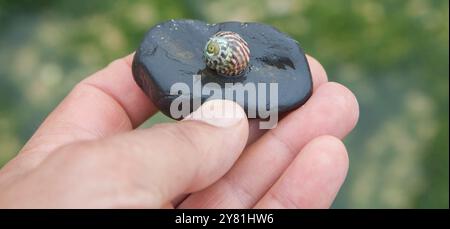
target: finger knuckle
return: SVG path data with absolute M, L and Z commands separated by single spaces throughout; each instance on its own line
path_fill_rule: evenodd
M 209 143 L 201 141 L 202 137 L 198 135 L 204 134 L 201 128 L 194 125 L 184 125 L 173 124 L 169 125 L 159 126 L 160 132 L 163 135 L 168 139 L 172 139 L 177 145 L 179 149 L 183 149 L 188 152 L 193 153 L 197 156 L 201 156 L 206 154 L 208 147 L 204 147 Z

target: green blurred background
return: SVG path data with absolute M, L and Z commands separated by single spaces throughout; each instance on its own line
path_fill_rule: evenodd
M 251 1 L 234 0 L 228 1 L 161 1 L 137 0 L 133 1 L 69 0 L 24 1 L 0 0 L 0 167 L 14 156 L 46 116 L 79 80 L 101 68 L 114 59 L 132 52 L 138 45 L 146 31 L 155 24 L 169 19 L 188 18 L 200 19 L 213 23 L 232 20 L 263 22 L 274 26 L 296 38 L 308 53 L 320 60 L 327 70 L 330 80 L 339 82 L 349 87 L 356 95 L 359 101 L 361 112 L 358 126 L 345 141 L 348 148 L 350 159 L 349 175 L 333 207 L 338 208 L 449 208 L 449 121 L 449 2 L 445 0 L 351 0 L 331 1 L 295 0 Z M 150 127 L 153 123 L 169 120 L 160 114 L 143 124 Z

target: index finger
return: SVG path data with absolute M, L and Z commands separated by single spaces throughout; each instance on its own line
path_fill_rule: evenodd
M 138 126 L 158 110 L 133 80 L 131 68 L 132 61 L 134 53 L 123 58 L 114 61 L 105 68 L 88 77 L 76 85 L 66 98 L 50 114 L 21 151 L 21 154 L 38 154 L 32 156 L 32 164 L 36 164 L 48 155 L 53 150 L 61 146 L 75 141 L 84 140 L 88 140 L 110 135 L 117 133 L 131 130 Z

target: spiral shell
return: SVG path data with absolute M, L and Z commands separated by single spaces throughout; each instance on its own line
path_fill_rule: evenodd
M 250 51 L 247 42 L 238 35 L 237 33 L 228 31 L 220 31 L 211 37 L 205 46 L 204 51 L 204 56 L 206 60 L 206 65 L 210 68 L 216 71 L 219 75 L 228 76 L 236 76 L 241 74 L 247 67 L 249 62 L 250 56 Z

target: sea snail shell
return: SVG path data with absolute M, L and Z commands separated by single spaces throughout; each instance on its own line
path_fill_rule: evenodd
M 220 31 L 211 37 L 205 46 L 204 51 L 204 56 L 206 60 L 206 65 L 211 69 L 215 70 L 219 75 L 226 76 L 235 76 L 239 75 L 244 72 L 248 65 L 250 57 L 250 51 L 247 42 L 238 35 L 237 33 L 228 31 Z

